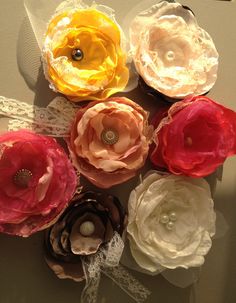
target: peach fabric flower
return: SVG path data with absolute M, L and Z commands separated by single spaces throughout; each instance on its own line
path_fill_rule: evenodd
M 122 36 L 121 29 L 115 21 L 112 10 L 107 7 L 102 6 L 104 12 L 99 11 L 102 7 L 96 4 L 91 7 L 86 6 L 81 2 L 79 7 L 66 8 L 56 13 L 52 18 L 48 26 L 45 38 L 43 50 L 44 69 L 46 77 L 50 82 L 50 86 L 53 90 L 58 91 L 65 95 L 72 101 L 97 100 L 106 98 L 117 92 L 122 91 L 125 87 L 129 78 L 129 71 L 126 65 L 126 56 L 122 42 Z
M 77 179 L 74 169 L 63 149 L 57 143 L 54 139 L 26 131 L 22 131 L 9 132 L 0 136 L 0 232 L 26 237 L 53 224 L 57 218 L 69 203 L 76 189 Z
M 131 25 L 130 32 L 130 38 L 131 50 L 136 68 L 138 72 L 146 83 L 148 85 L 163 94 L 169 97 L 180 99 L 190 95 L 201 95 L 209 91 L 213 86 L 217 78 L 218 60 L 218 54 L 213 41 L 209 34 L 204 30 L 198 26 L 196 19 L 191 11 L 178 3 L 171 3 L 163 1 L 142 12 L 136 16 Z
M 152 127 L 147 125 L 148 113 L 144 111 L 141 107 L 129 99 L 122 97 L 106 99 L 102 102 L 91 102 L 88 106 L 81 108 L 78 112 L 71 131 L 69 146 L 73 163 L 79 171 L 93 183 L 99 187 L 108 188 L 112 186 L 123 182 L 135 176 L 137 170 L 144 165 L 149 149 L 149 145 L 152 135 Z

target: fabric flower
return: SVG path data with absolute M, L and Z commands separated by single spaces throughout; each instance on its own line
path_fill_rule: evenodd
M 100 102 L 92 102 L 85 107 L 79 109 L 71 130 L 71 135 L 69 145 L 72 161 L 75 166 L 79 171 L 82 174 L 98 187 L 107 188 L 125 181 L 135 176 L 137 170 L 143 166 L 148 153 L 150 140 L 152 136 L 152 128 L 147 124 L 148 114 L 142 108 L 132 101 L 126 98 L 116 97 Z
M 169 110 L 164 113 L 157 113 L 156 118 L 152 121 L 156 129 L 154 137 L 155 144 L 155 148 L 151 154 L 151 161 L 158 167 L 167 169 L 174 174 L 185 175 L 195 177 L 201 177 L 209 175 L 217 169 L 225 160 L 228 157 L 236 154 L 236 113 L 206 97 L 201 96 L 197 97 L 189 97 L 182 101 L 175 103 Z M 162 116 L 166 117 L 160 121 Z
M 49 23 L 46 34 L 43 48 L 44 70 L 53 90 L 58 91 L 67 96 L 71 101 L 96 100 L 106 98 L 115 93 L 123 90 L 128 82 L 129 72 L 126 66 L 126 55 L 123 48 L 121 29 L 115 21 L 111 9 L 104 6 L 98 6 L 86 7 L 81 1 L 79 6 L 60 10 L 54 15 Z M 102 8 L 105 12 L 98 11 Z
M 77 179 L 74 169 L 63 149 L 58 145 L 54 139 L 40 135 L 35 134 L 32 132 L 21 130 L 22 131 L 10 132 L 0 135 L 0 232 L 26 237 L 53 224 L 56 219 L 68 204 L 76 189 Z
M 138 72 L 147 84 L 163 94 L 170 97 L 177 98 L 183 98 L 190 95 L 201 95 L 209 91 L 215 83 L 217 77 L 218 59 L 218 54 L 212 39 L 208 33 L 198 26 L 197 22 L 192 12 L 178 3 L 172 3 L 163 1 L 142 12 L 136 16 L 131 25 L 130 32 L 130 38 L 131 50 L 136 68 Z
M 47 263 L 57 276 L 62 279 L 68 278 L 78 281 L 84 280 L 84 276 L 81 259 L 81 256 L 88 256 L 96 253 L 101 245 L 105 244 L 111 240 L 115 232 L 117 232 L 122 236 L 126 222 L 126 215 L 119 201 L 116 197 L 106 194 L 91 192 L 86 192 L 79 195 L 67 209 L 54 226 L 49 229 L 46 235 L 45 248 L 45 255 Z
M 151 172 L 136 189 L 131 192 L 128 204 L 128 225 L 127 229 L 131 252 L 135 260 L 140 267 L 154 273 L 164 267 L 165 268 L 173 269 L 179 267 L 185 268 L 201 266 L 204 262 L 204 257 L 208 252 L 212 244 L 211 238 L 215 232 L 215 222 L 216 216 L 213 207 L 209 185 L 204 179 L 196 179 L 171 175 L 162 177 L 156 172 Z

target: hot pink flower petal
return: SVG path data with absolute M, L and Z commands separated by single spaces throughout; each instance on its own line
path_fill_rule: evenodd
M 236 154 L 236 113 L 206 97 L 190 97 L 173 105 L 166 113 L 165 117 L 160 122 L 160 117 L 164 116 L 163 112 L 153 119 L 156 130 L 155 139 L 155 147 L 151 154 L 151 160 L 156 166 L 167 169 L 174 174 L 185 175 L 195 177 L 202 177 L 210 174 L 215 171 L 217 167 L 223 163 L 227 157 Z
M 21 130 L 0 135 L 0 231 L 5 233 L 22 236 L 26 237 L 54 223 L 54 222 L 70 201 L 75 191 L 77 183 L 77 178 L 74 170 L 66 154 L 54 139 L 33 133 L 33 132 Z M 28 179 L 24 182 L 24 172 Z

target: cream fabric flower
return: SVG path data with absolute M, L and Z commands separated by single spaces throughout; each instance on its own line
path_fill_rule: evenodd
M 150 173 L 136 189 L 132 191 L 130 197 L 128 205 L 129 216 L 129 220 L 127 229 L 131 252 L 135 260 L 139 266 L 151 272 L 155 272 L 163 267 L 173 269 L 179 267 L 185 268 L 201 266 L 204 262 L 204 257 L 208 252 L 212 244 L 211 238 L 215 233 L 215 221 L 216 217 L 213 206 L 209 185 L 204 179 L 196 179 L 171 175 L 162 177 L 155 171 Z
M 143 12 L 136 16 L 131 25 L 130 32 L 130 36 L 131 50 L 137 71 L 148 85 L 167 96 L 175 98 L 182 98 L 191 95 L 201 95 L 209 91 L 213 86 L 217 78 L 218 58 L 218 54 L 213 41 L 208 33 L 198 26 L 197 22 L 192 12 L 178 3 L 171 3 L 164 1 Z

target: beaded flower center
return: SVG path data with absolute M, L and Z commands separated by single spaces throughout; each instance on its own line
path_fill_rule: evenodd
M 101 138 L 103 142 L 104 143 L 109 145 L 113 145 L 118 142 L 119 138 L 118 132 L 116 130 L 110 129 L 106 129 L 102 131 Z
M 177 216 L 175 212 L 172 212 L 168 214 L 166 213 L 162 213 L 159 220 L 161 224 L 162 223 L 167 229 L 167 230 L 171 231 L 174 228 L 176 220 L 177 220 Z
M 17 171 L 13 178 L 14 184 L 18 186 L 19 187 L 23 188 L 27 188 L 29 185 L 30 180 L 31 180 L 33 175 L 31 171 L 27 169 L 21 169 Z

